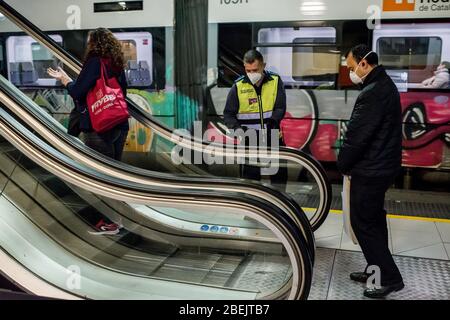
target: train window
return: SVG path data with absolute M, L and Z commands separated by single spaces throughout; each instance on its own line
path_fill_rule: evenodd
M 442 39 L 435 37 L 394 37 L 390 38 L 382 38 L 378 39 L 377 47 L 377 52 L 379 52 L 381 63 L 389 69 L 408 69 L 423 70 L 430 66 L 435 67 L 440 64 L 442 49 Z
M 293 47 L 293 65 L 292 74 L 295 81 L 304 83 L 304 85 L 309 84 L 315 86 L 326 84 L 333 85 L 339 72 L 340 52 L 334 47 Z
M 272 44 L 289 43 L 293 43 L 295 38 L 297 43 L 302 43 L 306 44 L 315 43 L 335 43 L 336 39 L 336 29 L 333 27 L 304 27 L 296 28 L 290 27 L 292 28 L 264 28 L 259 30 L 258 35 L 258 44 Z
M 151 33 L 147 32 L 118 32 L 114 34 L 121 43 L 126 63 L 126 68 L 125 72 L 127 77 L 128 86 L 142 88 L 151 86 L 153 82 L 153 39 Z
M 384 65 L 389 74 L 400 89 L 405 92 L 408 88 L 425 88 L 421 83 L 433 76 L 436 69 L 441 63 L 443 40 L 438 37 L 380 37 L 377 42 L 377 52 L 379 53 L 380 63 Z
M 121 40 L 122 48 L 124 55 L 125 61 L 136 60 L 137 60 L 137 55 L 136 42 L 133 40 Z
M 52 55 L 46 48 L 42 46 L 38 43 L 31 43 L 32 60 L 39 79 L 51 79 L 51 78 L 46 71 L 48 67 L 54 67 L 58 66 L 58 62 L 57 58 Z
M 42 46 L 29 36 L 10 36 L 6 41 L 6 45 L 8 77 L 11 82 L 19 86 L 52 86 L 56 85 L 56 80 L 47 75 L 46 71 L 48 67 L 56 68 L 59 64 L 58 59 L 51 54 L 46 48 Z M 60 44 L 62 44 L 62 37 L 58 35 L 50 35 L 51 38 Z
M 258 34 L 259 50 L 265 55 L 268 70 L 278 73 L 286 84 L 311 87 L 334 87 L 338 77 L 340 61 L 340 52 L 336 47 L 336 30 L 332 27 L 301 27 L 299 28 L 267 28 L 259 30 Z

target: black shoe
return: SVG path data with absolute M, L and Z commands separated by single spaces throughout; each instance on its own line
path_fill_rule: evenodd
M 350 279 L 357 282 L 363 283 L 367 283 L 367 281 L 370 275 L 364 272 L 355 272 L 350 274 Z
M 376 288 L 366 289 L 364 292 L 364 296 L 370 298 L 379 299 L 384 298 L 388 295 L 393 292 L 396 292 L 402 290 L 405 286 L 403 282 L 400 282 L 400 283 L 392 285 L 387 286 L 383 286 L 380 288 Z

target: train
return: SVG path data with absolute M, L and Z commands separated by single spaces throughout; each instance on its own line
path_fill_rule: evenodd
M 218 80 L 211 93 L 215 102 L 212 112 L 216 117 L 215 128 L 223 128 L 220 122 L 228 89 L 243 71 L 241 58 L 248 48 L 258 48 L 266 58 L 267 69 L 280 75 L 286 87 L 288 103 L 286 117 L 283 121 L 281 127 L 287 146 L 308 151 L 317 159 L 326 163 L 335 163 L 358 92 L 350 81 L 345 63 L 345 55 L 352 46 L 361 43 L 369 45 L 379 56 L 380 61 L 396 84 L 400 92 L 403 115 L 403 167 L 408 168 L 424 168 L 442 171 L 450 169 L 450 82 L 437 88 L 424 86 L 422 82 L 432 76 L 441 63 L 450 61 L 450 10 L 444 1 L 439 7 L 436 1 L 354 1 L 280 1 L 276 3 L 262 0 L 257 3 L 253 1 L 222 4 L 225 8 L 219 15 L 220 3 L 216 2 L 216 8 L 210 8 L 210 12 L 216 13 L 210 22 L 217 22 Z M 247 12 L 244 17 L 240 12 Z

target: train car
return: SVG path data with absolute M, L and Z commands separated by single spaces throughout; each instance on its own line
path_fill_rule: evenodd
M 391 0 L 365 1 L 338 0 L 296 1 L 292 0 L 276 1 L 265 0 L 253 1 L 219 1 L 210 1 L 210 23 L 217 39 L 217 47 L 209 51 L 217 51 L 217 64 L 209 66 L 218 74 L 216 85 L 211 89 L 210 126 L 223 133 L 223 126 L 220 122 L 228 90 L 239 75 L 243 74 L 242 57 L 246 50 L 257 47 L 264 55 L 267 63 L 267 69 L 280 75 L 287 88 L 288 111 L 282 123 L 282 129 L 286 144 L 290 147 L 305 150 L 324 163 L 335 163 L 344 133 L 358 92 L 350 81 L 345 61 L 345 55 L 352 46 L 361 43 L 370 45 L 397 85 L 401 95 L 404 125 L 403 134 L 403 166 L 409 168 L 427 168 L 443 170 L 450 170 L 450 82 L 437 87 L 425 87 L 422 82 L 431 77 L 442 62 L 450 61 L 450 7 L 447 1 Z

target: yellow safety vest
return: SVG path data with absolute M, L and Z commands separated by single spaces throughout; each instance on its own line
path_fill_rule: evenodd
M 241 124 L 249 128 L 255 129 L 259 130 L 265 128 L 264 120 L 271 118 L 276 101 L 278 90 L 279 76 L 271 73 L 268 73 L 264 76 L 269 77 L 268 81 L 265 81 L 262 86 L 261 96 L 258 96 L 254 86 L 248 81 L 246 77 L 243 77 L 236 82 L 238 98 L 239 100 L 239 109 L 237 117 Z

